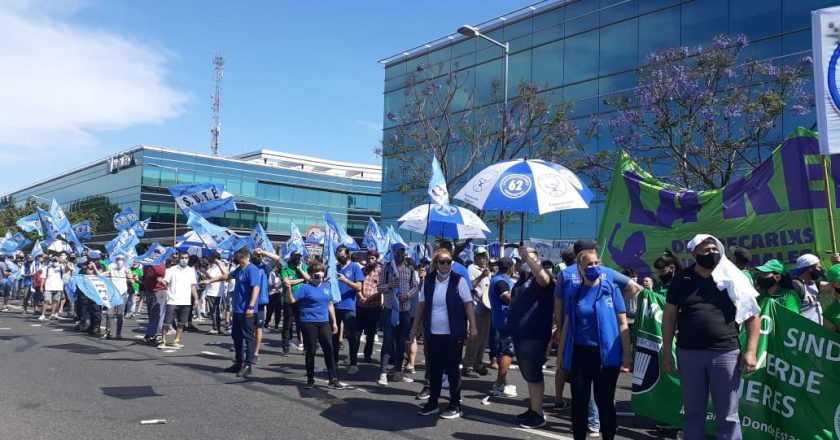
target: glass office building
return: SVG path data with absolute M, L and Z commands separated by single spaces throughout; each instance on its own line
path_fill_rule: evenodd
M 261 222 L 273 240 L 279 241 L 288 239 L 290 222 L 294 222 L 304 234 L 310 226 L 323 226 L 323 212 L 331 212 L 339 223 L 359 241 L 363 236 L 369 218 L 380 219 L 380 200 L 381 168 L 377 166 L 333 161 L 266 150 L 261 150 L 228 158 L 147 146 L 139 146 L 108 158 L 102 159 L 3 196 L 0 207 L 12 197 L 17 204 L 35 195 L 43 203 L 55 198 L 66 211 L 76 202 L 93 200 L 97 203 L 110 203 L 122 209 L 130 207 L 143 219 L 152 218 L 144 241 L 158 240 L 163 244 L 171 244 L 176 206 L 167 188 L 175 184 L 210 182 L 224 184 L 228 192 L 234 194 L 238 209 L 210 219 L 214 223 L 244 233 L 250 231 L 257 222 Z M 113 224 L 103 227 L 93 239 L 93 243 L 105 241 L 113 237 Z M 178 235 L 188 231 L 182 210 L 177 210 Z
M 670 47 L 708 45 L 716 34 L 745 35 L 751 40 L 743 53 L 743 58 L 771 59 L 778 63 L 796 63 L 811 51 L 810 10 L 838 4 L 836 0 L 578 0 L 541 2 L 476 26 L 482 33 L 498 41 L 510 43 L 509 96 L 514 100 L 520 80 L 548 86 L 540 91 L 549 102 L 574 102 L 574 116 L 584 121 L 598 113 L 607 121 L 610 109 L 604 103 L 604 98 L 612 93 L 633 88 L 636 83 L 635 69 L 649 53 Z M 445 71 L 459 71 L 475 91 L 476 105 L 492 104 L 491 83 L 503 80 L 503 53 L 500 48 L 482 39 L 452 34 L 380 61 L 385 67 L 383 138 L 387 139 L 395 133 L 394 124 L 386 115 L 403 113 L 406 105 L 406 78 L 420 66 L 436 66 L 442 63 Z M 596 200 L 590 209 L 548 214 L 541 222 L 526 224 L 525 237 L 553 239 L 597 236 L 604 200 Z M 404 183 L 393 161 L 385 158 L 383 165 L 382 219 L 388 224 L 411 208 L 410 198 L 396 190 Z M 780 139 L 798 126 L 810 127 L 815 122 L 815 111 L 803 117 L 785 115 L 771 135 Z M 593 149 L 615 148 L 605 129 Z M 519 239 L 519 225 L 508 226 L 507 239 L 514 242 Z M 453 195 L 461 186 L 457 185 L 449 190 Z M 812 82 L 808 81 L 806 88 L 813 90 Z M 426 188 L 417 188 L 418 194 Z

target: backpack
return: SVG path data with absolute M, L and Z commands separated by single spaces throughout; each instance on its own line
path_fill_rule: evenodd
M 41 270 L 38 270 L 33 273 L 32 278 L 32 285 L 35 290 L 38 291 L 42 290 L 44 285 L 44 281 Z

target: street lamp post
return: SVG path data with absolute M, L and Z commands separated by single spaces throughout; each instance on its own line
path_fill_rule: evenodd
M 508 93 L 509 71 L 509 62 L 510 46 L 508 42 L 502 43 L 479 32 L 478 28 L 468 25 L 464 25 L 457 29 L 457 32 L 467 38 L 481 38 L 497 46 L 501 47 L 504 51 L 503 104 L 501 147 L 501 151 L 506 154 L 508 138 L 507 127 Z M 504 224 L 504 212 L 500 210 L 500 221 L 499 225 L 501 229 Z M 504 243 L 500 241 L 500 245 L 503 247 Z M 521 241 L 524 239 L 521 236 Z
M 174 203 L 173 220 L 173 248 L 177 242 L 177 213 L 179 209 L 178 203 L 176 199 Z M 153 167 L 172 170 L 175 172 L 175 184 L 177 185 L 179 181 L 179 167 L 172 167 L 151 163 L 145 165 Z

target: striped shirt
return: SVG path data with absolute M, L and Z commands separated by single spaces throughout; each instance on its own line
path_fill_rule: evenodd
M 411 307 L 410 299 L 416 296 L 419 290 L 419 282 L 414 279 L 415 272 L 409 265 L 404 264 L 396 268 L 396 276 L 398 276 L 400 293 L 407 293 L 410 301 L 400 302 L 399 309 L 402 312 L 408 312 Z M 380 276 L 379 290 L 382 294 L 383 304 L 383 308 L 391 310 L 395 296 L 393 291 L 388 286 L 389 282 L 395 275 L 393 266 L 387 265 L 384 268 L 384 274 Z

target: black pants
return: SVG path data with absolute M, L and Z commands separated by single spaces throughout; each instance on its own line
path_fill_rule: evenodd
M 619 367 L 601 367 L 600 347 L 575 345 L 573 349 L 572 368 L 570 379 L 572 402 L 572 432 L 575 440 L 584 440 L 587 436 L 587 430 L 588 408 L 592 392 L 594 389 L 594 399 L 599 412 L 601 437 L 606 440 L 613 440 L 617 429 L 616 412 L 614 401 L 617 381 L 619 374 Z
M 356 335 L 356 315 L 354 310 L 335 310 L 336 323 L 339 327 L 344 326 L 344 338 L 349 341 L 349 355 L 350 365 L 357 365 L 357 360 L 359 341 Z M 339 358 L 339 348 L 341 330 L 339 333 L 333 335 L 333 356 L 337 365 Z
M 206 297 L 209 301 L 211 312 L 210 312 L 212 319 L 212 329 L 217 331 L 221 331 L 221 327 L 222 311 L 220 305 L 222 299 L 219 295 L 215 297 Z
M 460 372 L 459 367 L 462 357 L 464 340 L 452 341 L 450 335 L 428 335 L 424 343 L 428 347 L 427 368 L 429 372 L 430 394 L 429 403 L 431 407 L 436 407 L 441 394 L 443 373 L 447 373 L 449 382 L 450 404 L 456 406 L 460 406 L 461 394 Z
M 301 331 L 300 312 L 300 307 L 299 303 L 290 304 L 286 302 L 283 307 L 282 343 L 284 348 L 288 348 L 290 340 Z M 295 333 L 292 333 L 292 321 L 295 325 Z
M 331 330 L 331 326 L 329 322 L 301 322 L 301 328 L 305 353 L 305 363 L 307 379 L 314 379 L 314 367 L 317 344 L 321 345 L 325 361 L 326 367 L 330 380 L 337 378 L 336 369 L 336 360 L 333 356 Z
M 267 328 L 270 326 L 270 322 L 273 316 L 274 318 L 274 328 L 277 329 L 280 327 L 281 321 L 281 311 L 283 310 L 282 293 L 278 292 L 270 295 L 268 304 L 266 312 L 265 322 L 264 326 Z
M 87 327 L 87 321 L 90 319 L 89 312 L 87 305 L 87 301 L 89 301 L 82 293 L 77 291 L 76 293 L 77 297 L 76 305 L 79 324 L 79 329 L 84 332 Z
M 235 362 L 240 363 L 244 362 L 252 365 L 255 351 L 255 334 L 256 324 L 258 317 L 256 313 L 251 317 L 247 318 L 244 313 L 234 313 L 232 316 L 232 326 L 231 335 L 234 342 L 235 356 Z
M 377 326 L 381 310 L 380 308 L 364 308 L 358 307 L 357 312 L 356 320 L 357 340 L 356 347 L 360 346 L 361 337 L 364 333 L 365 338 L 364 355 L 366 360 L 372 358 L 374 347 L 374 339 L 377 332 Z
M 87 314 L 90 318 L 90 324 L 86 331 L 91 334 L 99 333 L 102 315 L 101 307 L 92 300 L 88 300 L 86 303 Z

